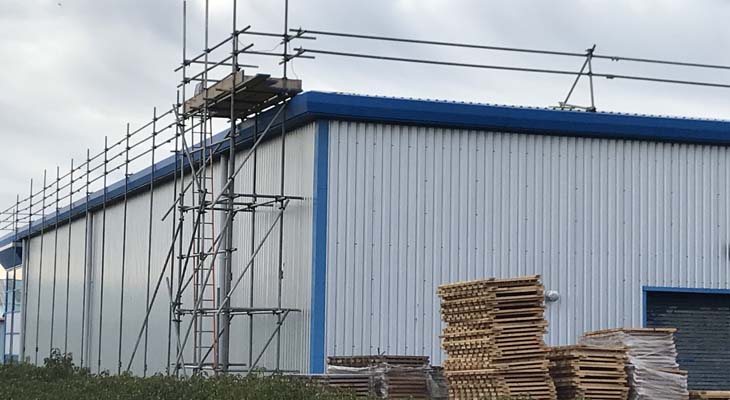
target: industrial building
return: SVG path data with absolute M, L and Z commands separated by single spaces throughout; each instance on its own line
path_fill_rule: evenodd
M 484 278 L 519 278 L 535 283 L 525 304 L 534 319 L 511 309 L 529 333 L 521 332 L 542 356 L 542 378 L 548 378 L 542 330 L 548 321 L 547 345 L 572 345 L 587 331 L 624 327 L 675 327 L 679 366 L 688 372 L 690 389 L 730 389 L 730 353 L 723 342 L 730 332 L 730 211 L 730 122 L 596 112 L 594 78 L 728 88 L 726 83 L 594 71 L 593 60 L 730 70 L 730 66 L 597 54 L 595 45 L 583 52 L 562 52 L 290 28 L 288 4 L 285 0 L 282 32 L 263 32 L 240 26 L 237 1 L 230 3 L 231 32 L 218 42 L 211 42 L 209 1 L 196 11 L 204 29 L 189 28 L 187 1 L 182 2 L 182 56 L 174 105 L 169 110 L 153 110 L 147 123 L 126 126 L 126 134 L 105 136 L 102 151 L 87 149 L 86 158 L 31 181 L 29 190 L 0 214 L 0 263 L 5 271 L 2 335 L 5 359 L 41 364 L 54 349 L 73 355 L 74 362 L 95 372 L 175 375 L 233 373 L 324 373 L 328 356 L 388 355 L 439 365 L 446 361 L 439 336 L 444 327 L 436 289 L 441 284 Z M 556 108 L 532 108 L 305 91 L 289 62 L 316 57 L 344 57 L 425 65 L 568 76 L 574 83 Z M 357 46 L 340 49 L 303 47 L 318 37 L 568 57 L 583 64 L 579 70 L 474 63 L 359 52 Z M 282 68 L 280 77 L 250 71 L 261 66 L 243 63 L 253 56 L 272 57 Z M 580 106 L 569 102 L 582 77 L 588 83 L 590 106 Z M 249 38 L 278 42 L 271 51 L 262 51 Z M 187 49 L 202 45 L 197 55 Z M 479 340 L 493 340 L 478 332 Z
M 281 311 L 257 317 L 263 322 L 254 326 L 251 315 L 231 318 L 230 353 L 247 366 L 254 349 L 266 349 L 257 366 L 272 370 L 323 372 L 327 356 L 385 353 L 430 356 L 434 365 L 443 361 L 438 336 L 442 326 L 435 289 L 439 284 L 472 279 L 540 274 L 549 292 L 546 314 L 551 345 L 572 344 L 585 331 L 626 326 L 676 326 L 680 365 L 692 375 L 730 382 L 726 364 L 730 359 L 724 340 L 730 333 L 730 209 L 730 122 L 377 97 L 306 91 L 289 100 L 283 127 L 272 109 L 238 126 L 236 160 L 242 165 L 264 124 L 277 134 L 260 141 L 255 162 L 246 163 L 235 185 L 241 191 L 278 192 L 280 183 L 291 202 L 277 228 L 278 206 L 257 212 L 256 226 L 246 213 L 235 219 L 233 278 L 254 270 L 231 300 L 231 309 L 247 307 L 255 295 L 259 304 L 277 304 L 277 285 L 282 284 L 279 308 L 293 311 L 281 324 Z M 65 349 L 91 368 L 114 371 L 129 364 L 136 374 L 163 372 L 170 367 L 171 303 L 174 297 L 170 281 L 163 278 L 158 301 L 151 306 L 149 324 L 144 339 L 144 355 L 130 361 L 148 307 L 150 288 L 162 273 L 175 221 L 165 217 L 176 200 L 177 160 L 174 155 L 84 196 L 2 239 L 5 253 L 22 254 L 23 287 L 20 358 L 38 363 L 55 347 Z M 223 186 L 226 146 L 212 156 L 212 185 Z M 259 250 L 244 233 L 251 230 L 258 239 L 282 230 L 284 247 L 266 244 Z M 266 348 L 279 324 L 281 345 Z M 277 279 L 277 251 L 281 251 L 283 278 Z M 196 348 L 183 346 L 184 357 L 191 358 Z M 253 252 L 259 253 L 256 262 L 246 263 Z M 699 354 L 715 354 L 701 362 Z M 689 379 L 697 387 L 712 387 Z M 213 141 L 227 137 L 223 131 Z
M 0 362 L 18 361 L 20 352 L 20 337 L 22 306 L 22 276 L 20 247 L 11 245 L 10 246 L 0 247 L 0 350 Z

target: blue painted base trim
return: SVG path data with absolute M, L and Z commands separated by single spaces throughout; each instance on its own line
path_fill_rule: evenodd
M 730 289 L 700 288 L 669 287 L 643 286 L 642 289 L 642 326 L 647 328 L 647 301 L 648 293 L 652 292 L 657 293 L 674 293 L 697 294 L 719 294 L 730 295 Z
M 310 345 L 310 373 L 324 373 L 326 352 L 325 348 L 326 310 L 327 240 L 327 224 L 328 170 L 329 138 L 329 122 L 325 120 L 319 120 L 316 125 L 315 144 L 313 226 L 312 248 L 313 252 L 312 271 L 311 320 Z

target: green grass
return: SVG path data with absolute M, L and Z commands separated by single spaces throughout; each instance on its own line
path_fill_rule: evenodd
M 25 364 L 0 365 L 0 398 L 15 400 L 66 399 L 81 400 L 90 399 L 147 400 L 164 399 L 187 400 L 217 399 L 234 400 L 355 400 L 354 395 L 308 384 L 301 380 L 279 376 L 254 376 L 246 377 L 231 375 L 216 377 L 201 377 L 180 378 L 160 375 L 144 378 L 127 375 L 114 376 L 107 374 L 92 374 L 86 369 L 75 366 L 70 356 L 54 351 L 50 358 L 45 359 L 45 365 L 41 367 Z

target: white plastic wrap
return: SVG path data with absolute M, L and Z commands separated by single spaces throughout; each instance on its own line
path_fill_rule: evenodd
M 448 385 L 445 377 L 442 368 L 437 367 L 433 367 L 429 375 L 428 384 L 428 392 L 430 396 L 431 400 L 448 400 Z
M 426 365 L 422 367 L 407 367 L 395 366 L 385 363 L 382 363 L 368 367 L 328 366 L 327 375 L 364 375 L 370 377 L 372 385 L 373 393 L 376 397 L 385 399 L 396 398 L 402 398 L 425 399 L 428 397 L 428 381 L 430 378 L 430 367 Z M 405 397 L 403 392 L 405 386 Z
M 673 334 L 669 331 L 662 331 L 640 330 L 622 330 L 608 331 L 588 334 L 581 339 L 581 344 L 601 346 L 622 346 L 627 348 L 627 371 L 630 387 L 629 400 L 686 400 L 689 396 L 687 388 L 687 377 L 680 369 L 676 361 L 677 354 Z
M 350 375 L 363 374 L 367 375 L 372 374 L 383 373 L 385 368 L 379 367 L 357 367 L 335 366 L 328 366 L 327 370 L 327 374 L 332 375 L 341 374 Z

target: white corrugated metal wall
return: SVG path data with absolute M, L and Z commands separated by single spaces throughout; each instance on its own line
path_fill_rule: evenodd
M 26 325 L 23 329 L 25 348 L 25 357 L 31 362 L 43 364 L 43 358 L 49 355 L 51 347 L 63 349 L 65 343 L 67 351 L 73 354 L 76 360 L 80 360 L 81 346 L 81 311 L 83 307 L 82 295 L 83 291 L 84 231 L 84 219 L 73 222 L 71 226 L 71 264 L 68 296 L 70 312 L 68 326 L 69 335 L 67 344 L 63 338 L 66 330 L 65 306 L 66 298 L 66 279 L 68 268 L 68 224 L 59 225 L 58 231 L 49 231 L 43 235 L 43 250 L 41 259 L 41 236 L 37 236 L 28 241 L 29 247 L 26 261 L 28 269 L 24 272 L 27 284 L 27 303 L 23 305 Z M 56 232 L 58 236 L 56 264 L 56 300 L 55 311 L 52 315 L 54 253 Z M 51 318 L 53 318 L 53 335 L 51 338 Z
M 311 247 L 314 143 L 314 123 L 288 133 L 286 139 L 286 166 L 285 189 L 288 195 L 303 196 L 305 200 L 292 203 L 285 214 L 284 280 L 282 306 L 301 309 L 301 313 L 292 314 L 282 327 L 282 369 L 307 371 L 309 366 L 308 352 L 311 287 Z M 84 365 L 96 372 L 99 348 L 101 348 L 101 370 L 117 372 L 120 313 L 123 202 L 108 205 L 106 212 L 103 312 L 100 313 L 101 288 L 102 210 L 92 212 L 92 261 L 89 279 Z M 56 263 L 56 299 L 53 334 L 51 342 L 51 319 L 55 230 L 51 229 L 43 235 L 43 266 L 39 281 L 41 235 L 30 239 L 27 277 L 28 283 L 25 345 L 25 354 L 31 362 L 42 363 L 52 347 L 64 349 L 65 333 L 66 274 L 68 255 L 68 226 L 59 224 Z M 144 319 L 147 275 L 147 250 L 149 211 L 149 192 L 129 197 L 124 302 L 124 318 L 122 325 L 122 369 L 125 369 Z M 76 362 L 80 361 L 81 341 L 85 222 L 83 218 L 72 222 L 68 339 L 67 348 Z M 173 183 L 156 184 L 154 195 L 151 277 L 152 291 L 169 250 L 173 219 L 160 220 L 173 202 Z M 169 297 L 164 281 L 150 317 L 148 352 L 148 374 L 166 371 Z M 256 307 L 275 307 L 277 298 L 276 280 L 271 277 L 278 270 L 278 227 L 263 248 L 255 267 Z M 258 193 L 277 194 L 280 189 L 280 139 L 276 138 L 262 143 L 258 150 L 257 173 Z M 250 244 L 250 215 L 243 213 L 236 218 L 234 238 L 237 249 L 233 272 L 234 280 L 248 259 Z M 244 317 L 234 317 L 231 336 L 231 362 L 247 362 L 248 328 Z M 255 332 L 254 348 L 259 351 L 273 330 L 275 317 L 259 317 Z M 237 179 L 237 190 L 248 193 L 253 164 L 251 158 Z M 273 219 L 274 210 L 258 212 L 256 235 L 260 239 Z M 249 282 L 246 278 L 232 300 L 232 306 L 247 306 Z M 134 373 L 142 374 L 144 370 L 142 343 L 131 368 Z M 258 366 L 274 368 L 275 341 Z M 183 236 L 189 238 L 192 222 L 188 217 Z M 241 150 L 236 157 L 240 166 L 246 151 Z M 102 315 L 101 343 L 99 347 L 99 316 Z M 186 304 L 190 304 L 192 296 L 186 296 Z M 192 349 L 192 338 L 186 349 Z M 183 320 L 181 330 L 188 325 Z
M 561 300 L 546 307 L 551 330 L 546 340 L 553 345 L 574 343 L 582 332 L 595 329 L 642 325 L 642 286 L 728 288 L 729 162 L 727 147 L 487 132 L 349 122 L 330 122 L 329 168 L 326 345 L 328 356 L 381 352 L 431 355 L 435 364 L 443 362 L 438 336 L 441 326 L 436 288 L 440 283 L 496 276 L 543 275 L 546 288 L 560 291 Z
M 286 156 L 285 163 L 284 191 L 286 195 L 301 196 L 306 200 L 291 200 L 284 215 L 282 303 L 283 308 L 295 308 L 302 311 L 290 314 L 282 325 L 281 344 L 281 369 L 305 372 L 309 370 L 309 348 L 312 260 L 312 201 L 314 186 L 314 137 L 315 123 L 311 123 L 286 136 L 285 147 Z M 249 272 L 231 300 L 231 307 L 248 307 L 252 288 L 255 307 L 278 307 L 277 277 L 279 264 L 279 224 L 266 240 L 253 265 L 254 279 L 252 286 Z M 281 142 L 278 138 L 265 143 L 257 155 L 257 183 L 256 192 L 260 194 L 279 194 L 281 189 Z M 234 283 L 249 261 L 252 248 L 250 233 L 251 227 L 251 213 L 242 213 L 237 216 L 233 239 L 238 246 L 234 261 L 233 274 Z M 231 333 L 231 361 L 249 363 L 249 324 L 247 315 L 233 318 Z M 276 329 L 277 317 L 270 315 L 255 316 L 254 351 L 253 362 Z M 256 214 L 256 232 L 254 248 L 258 245 L 276 218 L 279 208 L 260 208 Z M 251 159 L 241 172 L 241 177 L 237 182 L 236 191 L 240 193 L 253 193 L 252 182 L 253 164 Z M 277 342 L 274 338 L 258 365 L 275 369 Z M 245 152 L 239 152 L 237 158 L 239 165 L 245 156 Z M 276 136 L 280 132 L 270 132 Z

